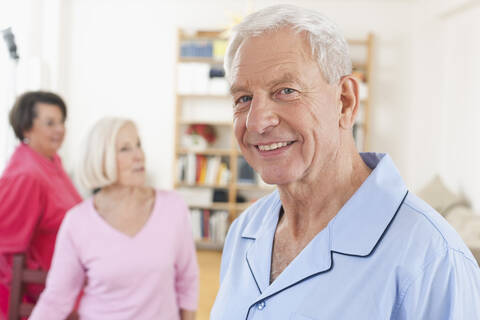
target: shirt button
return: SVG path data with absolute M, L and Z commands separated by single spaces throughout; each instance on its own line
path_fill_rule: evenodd
M 265 307 L 265 301 L 261 300 L 263 301 L 261 301 L 258 303 L 257 304 L 257 309 L 259 310 L 263 310 Z

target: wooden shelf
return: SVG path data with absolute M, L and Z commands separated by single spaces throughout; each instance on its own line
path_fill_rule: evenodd
M 237 212 L 237 214 L 240 210 L 240 212 L 245 210 L 253 203 L 249 202 L 244 202 L 246 203 L 236 203 L 235 205 L 235 209 Z
M 195 241 L 195 243 L 197 250 L 203 250 L 222 251 L 223 249 L 223 243 L 219 243 L 213 242 L 205 239 L 203 240 L 199 240 Z
M 179 150 L 178 154 L 186 154 L 190 153 L 204 155 L 211 155 L 228 156 L 232 154 L 232 151 L 229 149 L 207 149 L 203 150 L 185 149 L 183 148 Z
M 190 208 L 202 209 L 211 210 L 230 210 L 230 203 L 226 202 L 222 203 L 218 202 L 215 202 L 208 206 L 200 205 L 189 205 Z
M 229 187 L 229 185 L 222 185 L 212 184 L 214 185 L 208 184 L 194 184 L 194 185 L 181 182 L 179 182 L 175 184 L 176 189 L 178 187 L 201 188 L 207 188 L 224 189 L 228 189 Z
M 215 64 L 219 64 L 223 65 L 223 59 L 220 59 L 212 57 L 179 57 L 178 61 L 181 63 L 202 63 Z
M 251 202 L 239 203 L 232 203 L 232 204 L 228 202 L 221 203 L 217 202 L 218 203 L 213 203 L 210 205 L 189 205 L 189 208 L 197 209 L 212 210 L 216 210 L 227 211 L 231 210 L 236 211 L 242 211 L 249 207 L 252 203 Z
M 368 45 L 368 40 L 358 39 L 347 39 L 348 44 L 351 45 L 365 46 Z
M 231 100 L 231 98 L 229 95 L 215 94 L 178 94 L 178 97 L 183 98 L 202 99 L 226 99 Z
M 233 126 L 233 122 L 231 121 L 210 121 L 192 120 L 183 120 L 179 121 L 180 126 L 181 125 L 200 124 L 205 124 L 215 126 Z
M 368 68 L 366 63 L 364 63 L 356 61 L 352 61 L 352 66 L 354 70 L 367 70 Z
M 181 30 L 179 30 L 179 40 L 182 41 L 208 40 L 212 41 L 217 40 L 229 40 L 221 36 L 224 34 L 224 30 L 202 30 L 198 31 L 193 34 L 187 33 Z
M 236 184 L 236 189 L 239 190 L 258 190 L 271 191 L 275 190 L 276 186 L 267 186 L 255 184 Z

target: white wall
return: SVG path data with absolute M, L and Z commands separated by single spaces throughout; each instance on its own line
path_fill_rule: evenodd
M 446 34 L 446 41 L 445 54 L 442 65 L 445 70 L 444 84 L 442 90 L 445 96 L 443 107 L 443 118 L 444 138 L 446 142 L 442 157 L 444 160 L 441 172 L 446 178 L 449 183 L 459 191 L 464 192 L 478 210 L 480 207 L 480 132 L 478 126 L 480 119 L 480 100 L 478 94 L 480 87 L 480 5 L 480 1 L 475 1 L 479 3 L 470 10 L 456 14 L 447 18 L 445 22 Z
M 72 173 L 79 144 L 94 121 L 105 115 L 118 115 L 132 118 L 139 124 L 147 156 L 147 163 L 153 185 L 162 188 L 172 188 L 173 141 L 174 133 L 174 87 L 177 28 L 196 29 L 219 29 L 230 25 L 234 18 L 275 3 L 288 2 L 316 9 L 324 13 L 339 24 L 348 38 L 363 38 L 371 31 L 376 35 L 374 58 L 374 77 L 372 81 L 372 127 L 371 150 L 390 153 L 410 188 L 415 190 L 422 186 L 435 174 L 441 174 L 454 191 L 463 191 L 480 208 L 479 172 L 476 165 L 480 159 L 478 144 L 479 133 L 475 131 L 475 124 L 480 118 L 478 104 L 474 99 L 479 83 L 479 21 L 478 0 L 426 0 L 408 1 L 396 0 L 288 1 L 180 0 L 173 2 L 149 0 L 22 0 L 30 5 L 27 27 L 30 41 L 24 41 L 23 56 L 44 66 L 37 80 L 43 88 L 56 90 L 65 96 L 69 106 L 68 134 L 61 153 L 68 171 Z
M 119 115 L 131 117 L 138 123 L 142 134 L 147 155 L 147 163 L 154 186 L 170 188 L 173 182 L 172 176 L 174 120 L 174 66 L 176 55 L 176 31 L 178 27 L 184 28 L 217 29 L 230 25 L 234 16 L 243 16 L 250 10 L 256 10 L 278 1 L 258 1 L 253 4 L 246 1 L 178 1 L 174 4 L 148 0 L 129 1 L 125 0 L 69 0 L 65 9 L 66 17 L 66 43 L 65 94 L 70 106 L 69 132 L 64 149 L 65 165 L 71 167 L 75 159 L 75 150 L 91 124 L 102 115 Z M 296 4 L 318 9 L 338 22 L 348 38 L 365 37 L 370 31 L 377 35 L 377 63 L 373 89 L 375 93 L 374 105 L 379 111 L 375 111 L 374 120 L 380 124 L 373 127 L 376 137 L 372 142 L 372 148 L 391 153 L 402 171 L 406 170 L 405 159 L 407 145 L 402 144 L 405 122 L 395 120 L 406 116 L 404 110 L 408 104 L 407 86 L 409 70 L 403 67 L 410 63 L 409 47 L 411 32 L 405 28 L 404 19 L 411 12 L 410 2 L 398 1 L 385 2 L 378 1 L 289 1 Z
M 477 164 L 480 163 L 479 132 L 475 126 L 480 120 L 478 89 L 480 85 L 480 44 L 478 40 L 480 36 L 480 0 L 434 1 L 422 1 L 415 7 L 413 23 L 414 36 L 413 51 L 414 56 L 411 87 L 412 105 L 410 119 L 412 129 L 409 133 L 409 147 L 408 176 L 413 186 L 421 186 L 435 174 L 439 174 L 445 181 L 448 187 L 457 192 L 464 193 L 479 212 L 480 206 L 480 171 Z
M 0 172 L 2 171 L 15 147 L 18 142 L 15 137 L 8 123 L 8 113 L 15 99 L 16 95 L 27 90 L 49 89 L 54 90 L 58 89 L 55 82 L 58 71 L 56 67 L 60 58 L 57 50 L 60 40 L 56 31 L 60 29 L 56 18 L 60 16 L 58 10 L 60 0 L 0 0 L 0 31 L 10 27 L 14 35 L 20 60 L 15 62 L 9 58 L 7 48 L 2 37 L 0 41 Z
M 81 142 L 92 124 L 99 118 L 107 115 L 128 117 L 133 119 L 139 126 L 147 156 L 147 164 L 153 184 L 159 187 L 169 187 L 171 178 L 174 104 L 173 74 L 174 70 L 176 31 L 170 11 L 165 9 L 162 4 L 154 2 L 136 1 L 69 1 L 68 12 L 67 53 L 65 73 L 65 92 L 70 108 L 69 132 L 65 145 L 65 165 L 72 167 L 75 162 L 75 150 Z

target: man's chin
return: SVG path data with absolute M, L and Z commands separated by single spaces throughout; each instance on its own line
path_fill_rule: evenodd
M 294 179 L 288 175 L 285 175 L 285 172 L 284 172 L 280 174 L 271 173 L 265 174 L 261 174 L 262 179 L 266 184 L 275 185 L 279 186 L 288 184 L 294 181 L 296 179 Z

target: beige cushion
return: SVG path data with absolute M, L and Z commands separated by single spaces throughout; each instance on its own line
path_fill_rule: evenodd
M 466 203 L 465 199 L 461 196 L 456 194 L 446 187 L 442 179 L 437 175 L 425 186 L 417 192 L 418 196 L 428 203 L 436 210 L 444 216 L 448 213 L 447 211 L 452 208 L 458 205 L 465 205 Z
M 479 264 L 480 264 L 480 215 L 475 214 L 470 208 L 458 206 L 449 211 L 446 219 L 459 234 L 465 242 L 470 249 Z

